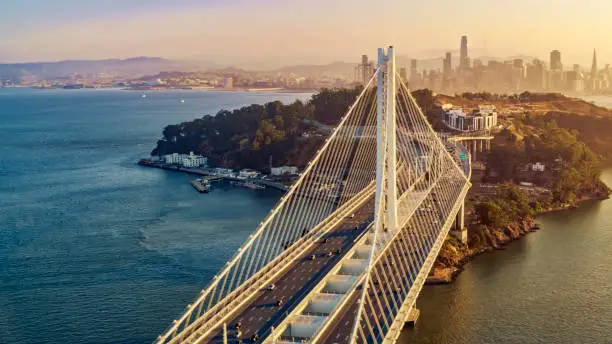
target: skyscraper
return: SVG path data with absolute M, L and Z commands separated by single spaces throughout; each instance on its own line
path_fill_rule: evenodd
M 468 40 L 467 36 L 463 35 L 461 39 L 460 55 L 460 59 L 459 66 L 462 69 L 466 69 L 470 67 L 470 63 L 468 55 Z
M 421 79 L 418 70 L 417 60 L 412 58 L 411 62 L 410 73 L 410 77 L 409 84 L 410 82 L 410 87 L 418 87 L 421 83 Z
M 532 63 L 527 67 L 527 77 L 528 87 L 533 90 L 540 91 L 546 88 L 546 71 L 544 63 L 538 59 L 534 59 Z
M 447 52 L 445 57 L 443 61 L 443 72 L 445 76 L 450 76 L 450 75 L 452 71 L 452 56 L 451 52 Z
M 598 72 L 596 55 L 596 51 L 594 48 L 593 54 L 592 65 L 591 69 L 590 82 L 590 87 L 592 91 L 595 91 L 599 89 L 599 87 L 597 77 Z
M 447 52 L 445 57 L 443 61 L 442 87 L 447 90 L 450 86 L 450 82 L 452 71 L 452 56 L 451 52 Z
M 563 69 L 561 61 L 561 55 L 560 51 L 556 50 L 553 50 L 550 54 L 550 69 L 553 71 L 560 71 Z
M 591 78 L 594 79 L 597 77 L 597 72 L 598 72 L 596 55 L 596 51 L 594 48 L 593 55 L 591 73 Z
M 404 81 L 405 83 L 407 80 L 407 73 L 406 68 L 403 68 L 403 67 L 399 69 L 399 73 L 400 79 Z
M 363 84 L 367 83 L 372 75 L 374 71 L 374 66 L 373 61 L 369 61 L 368 56 L 366 55 L 362 55 L 362 60 L 360 64 L 355 67 L 355 79 Z

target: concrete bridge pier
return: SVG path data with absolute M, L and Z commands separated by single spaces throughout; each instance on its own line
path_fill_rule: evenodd
M 463 202 L 456 216 L 453 231 L 452 229 L 451 234 L 455 235 L 462 243 L 467 244 L 468 240 L 468 236 L 467 229 L 465 226 L 464 222 L 465 200 Z

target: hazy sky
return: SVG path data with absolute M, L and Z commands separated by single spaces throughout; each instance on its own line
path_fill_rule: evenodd
M 280 64 L 329 62 L 333 60 L 356 61 L 363 52 L 374 56 L 377 47 L 393 43 L 398 54 L 423 58 L 441 56 L 445 50 L 458 50 L 461 34 L 469 35 L 471 56 L 484 55 L 503 57 L 521 54 L 546 58 L 551 49 L 562 50 L 564 66 L 576 63 L 589 64 L 593 48 L 597 48 L 600 64 L 612 59 L 612 0 L 433 0 L 427 1 L 403 0 L 95 0 L 0 0 L 0 61 L 6 62 L 72 59 L 121 58 L 136 56 L 158 56 L 172 58 L 206 58 L 223 63 L 236 63 L 250 61 L 276 61 Z

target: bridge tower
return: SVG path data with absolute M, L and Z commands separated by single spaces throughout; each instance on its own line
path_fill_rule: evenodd
M 396 108 L 396 78 L 395 55 L 393 47 L 388 47 L 386 54 L 382 47 L 378 49 L 378 65 L 381 66 L 377 74 L 377 123 L 376 127 L 377 145 L 375 210 L 375 223 L 378 228 L 385 227 L 386 230 L 393 232 L 397 229 L 397 167 Z M 382 217 L 385 212 L 387 217 Z M 386 211 L 383 210 L 386 205 Z
M 354 102 L 291 187 L 209 284 L 157 340 L 155 344 L 236 344 L 240 342 L 270 344 L 310 343 L 315 344 L 396 344 L 405 324 L 416 321 L 419 312 L 415 307 L 417 298 L 451 229 L 462 228 L 464 200 L 470 187 L 471 165 L 463 146 L 441 138 L 433 129 L 410 90 L 397 74 L 394 48 L 378 49 L 378 67 Z

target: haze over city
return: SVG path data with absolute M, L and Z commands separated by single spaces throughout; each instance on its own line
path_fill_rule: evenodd
M 610 343 L 612 329 L 612 117 L 612 0 L 433 0 L 0 0 L 0 285 L 0 344 L 72 343 L 77 344 L 363 344 Z
M 471 55 L 503 58 L 521 54 L 545 59 L 552 49 L 563 51 L 565 61 L 589 66 L 594 47 L 602 61 L 612 60 L 612 47 L 606 44 L 612 37 L 612 26 L 608 15 L 612 10 L 612 2 L 603 0 L 558 2 L 521 0 L 510 2 L 496 2 L 473 0 L 459 2 L 448 0 L 431 2 L 389 1 L 383 3 L 372 1 L 291 1 L 261 0 L 254 1 L 184 0 L 173 1 L 151 0 L 88 2 L 65 0 L 51 2 L 40 0 L 9 0 L 2 3 L 3 19 L 0 23 L 0 61 L 4 63 L 82 59 L 126 58 L 136 56 L 156 56 L 177 59 L 197 59 L 250 68 L 276 67 L 296 63 L 326 63 L 337 60 L 354 61 L 362 53 L 372 54 L 382 42 L 397 45 L 399 54 L 416 58 L 440 57 L 447 51 L 459 50 L 457 38 L 463 34 L 469 34 Z

